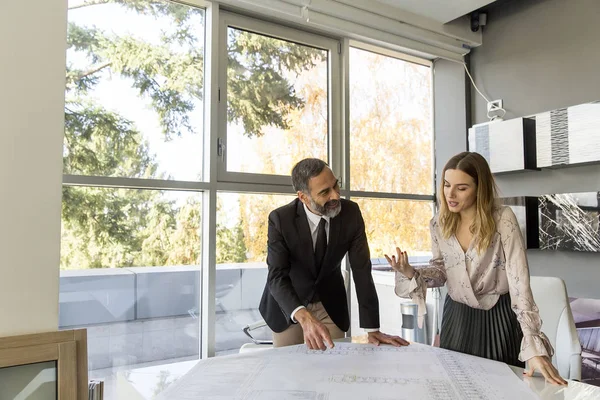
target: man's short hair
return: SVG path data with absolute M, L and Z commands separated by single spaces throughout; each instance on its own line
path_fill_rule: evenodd
M 307 158 L 300 161 L 293 167 L 291 176 L 292 178 L 292 183 L 294 190 L 310 194 L 309 187 L 309 180 L 314 177 L 319 175 L 328 164 L 321 160 L 316 158 Z

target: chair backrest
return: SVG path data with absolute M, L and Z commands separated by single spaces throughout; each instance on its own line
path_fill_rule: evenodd
M 555 350 L 555 354 L 552 360 L 562 377 L 571 379 L 580 379 L 580 368 L 573 364 L 573 360 L 580 359 L 581 348 L 570 305 L 565 284 L 562 279 L 555 277 L 546 277 L 532 276 L 530 282 L 534 299 L 539 309 L 540 315 L 543 322 L 542 331 L 546 334 Z

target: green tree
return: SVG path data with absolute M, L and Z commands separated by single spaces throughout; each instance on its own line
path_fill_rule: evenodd
M 244 237 L 244 233 L 240 221 L 229 221 L 232 226 L 228 226 L 222 222 L 227 219 L 226 213 L 223 209 L 223 202 L 219 197 L 217 200 L 217 216 L 216 239 L 216 263 L 235 263 L 247 261 L 246 251 L 247 253 Z
M 162 253 L 158 247 L 152 250 L 156 256 L 150 262 L 146 257 L 143 261 L 140 256 L 143 243 L 159 225 L 163 230 L 161 234 L 168 234 L 175 226 L 175 212 L 171 202 L 161 200 L 161 193 L 144 190 L 135 190 L 77 187 L 63 187 L 61 259 L 62 267 L 70 269 L 86 266 L 94 268 L 141 265 L 160 265 L 165 255 L 158 257 L 155 253 Z
M 115 7 L 170 23 L 158 41 L 128 35 L 119 35 L 73 22 L 69 22 L 67 39 L 69 54 L 75 54 L 78 62 L 68 62 L 66 75 L 65 134 L 63 154 L 65 174 L 157 179 L 167 179 L 135 123 L 116 111 L 105 108 L 94 98 L 94 91 L 103 80 L 110 76 L 117 76 L 130 82 L 140 98 L 146 100 L 154 112 L 166 141 L 185 135 L 198 134 L 190 120 L 191 113 L 201 110 L 203 98 L 204 55 L 202 38 L 197 37 L 198 23 L 203 24 L 203 10 L 172 2 L 152 0 L 89 0 L 76 4 L 71 3 L 69 9 L 74 10 L 86 7 Z M 193 199 L 183 203 L 171 200 L 161 191 L 72 187 L 63 188 L 62 268 L 70 268 L 145 265 L 165 265 L 197 263 L 200 252 L 201 203 Z M 228 56 L 228 121 L 243 125 L 246 136 L 261 136 L 267 126 L 287 128 L 290 113 L 303 107 L 305 102 L 294 91 L 286 76 L 319 62 L 319 53 L 308 48 L 230 28 L 227 47 Z M 223 254 L 223 261 L 245 260 L 242 229 L 220 227 L 218 231 L 219 254 Z
M 222 225 L 217 225 L 217 252 L 216 263 L 238 263 L 247 261 L 245 244 L 244 239 L 244 233 L 240 224 L 238 224 L 232 228 L 227 228 Z

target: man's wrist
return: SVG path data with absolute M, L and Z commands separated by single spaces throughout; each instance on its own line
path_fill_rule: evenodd
M 300 310 L 305 308 L 305 306 L 301 305 L 292 311 L 290 318 L 293 323 L 297 323 L 298 321 L 296 319 L 296 313 Z
M 309 311 L 304 307 L 297 311 L 295 315 L 295 319 L 302 325 L 309 319 L 311 315 Z
M 369 333 L 373 333 L 378 332 L 381 330 L 378 328 L 364 328 L 365 332 Z

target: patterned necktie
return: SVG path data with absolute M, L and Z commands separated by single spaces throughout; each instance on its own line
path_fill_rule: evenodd
M 321 266 L 323 260 L 326 252 L 327 244 L 327 239 L 325 226 L 327 221 L 323 218 L 319 221 L 317 236 L 314 253 L 315 257 L 315 265 L 318 273 L 319 273 Z

